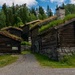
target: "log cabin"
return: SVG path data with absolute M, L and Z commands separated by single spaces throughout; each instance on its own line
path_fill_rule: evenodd
M 21 53 L 21 41 L 22 41 L 21 37 L 19 37 L 9 33 L 10 32 L 4 31 L 0 31 L 0 53 Z
M 31 48 L 33 52 L 36 52 L 37 50 L 35 50 L 35 45 L 36 41 L 34 40 L 36 40 L 40 37 L 38 37 L 39 29 L 41 26 L 44 26 L 50 22 L 57 19 L 57 16 L 52 16 L 46 19 L 41 21 L 42 22 L 36 23 L 30 28 L 30 33 L 31 37 L 32 47 Z M 38 50 L 38 51 L 39 51 L 40 50 Z
M 40 53 L 45 55 L 54 60 L 59 60 L 64 59 L 62 58 L 66 55 L 71 55 L 75 54 L 75 18 L 72 19 L 68 21 L 63 24 L 61 24 L 57 26 L 52 27 L 42 32 L 38 35 L 39 39 L 40 40 L 36 40 L 38 43 L 38 47 L 35 43 L 36 48 L 35 46 L 36 50 L 35 48 L 36 51 L 39 47 L 39 51 Z

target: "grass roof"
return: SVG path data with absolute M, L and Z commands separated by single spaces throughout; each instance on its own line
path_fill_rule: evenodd
M 20 30 L 18 31 L 23 31 L 21 28 L 11 26 L 5 27 L 0 30 L 7 30 L 12 28 L 13 29 Z
M 70 20 L 74 18 L 75 18 L 75 14 L 70 14 L 65 17 L 65 18 L 61 20 L 62 19 L 56 20 L 55 20 L 51 22 L 46 25 L 41 27 L 39 30 L 39 32 L 42 32 L 50 28 L 50 27 L 54 27 L 60 25 L 60 24 L 64 24 L 65 22 Z
M 22 38 L 9 33 L 10 32 L 4 31 L 0 31 L 0 34 L 12 39 L 18 41 L 22 41 Z
M 45 25 L 46 24 L 56 19 L 58 17 L 56 16 L 52 16 L 39 22 L 34 24 L 35 25 L 31 26 L 30 30 L 31 28 L 31 30 L 37 26 Z
M 38 19 L 39 20 L 35 20 L 27 23 L 25 24 L 28 25 L 35 23 L 42 21 Z

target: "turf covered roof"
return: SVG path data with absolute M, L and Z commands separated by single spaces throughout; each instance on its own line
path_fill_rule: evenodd
M 64 19 L 60 20 L 62 19 L 55 20 L 51 22 L 46 25 L 41 27 L 40 29 L 39 27 L 39 32 L 40 34 L 48 30 L 49 29 L 53 28 L 56 29 L 60 28 L 71 23 L 75 21 L 75 14 L 71 14 L 67 15 Z
M 56 17 L 58 16 L 52 16 L 39 22 L 34 24 L 30 29 L 31 30 L 35 28 L 37 26 L 41 26 L 46 24 L 58 18 Z
M 5 27 L 0 30 L 3 30 L 14 29 L 21 31 L 24 31 L 20 28 L 18 27 L 8 26 L 10 27 Z
M 42 32 L 52 27 L 58 28 L 65 25 L 66 24 L 67 24 L 74 21 L 75 19 L 75 14 L 71 14 L 67 15 L 64 19 L 53 20 L 55 21 L 50 22 L 44 26 L 40 26 L 42 27 L 39 29 L 39 32 Z
M 4 31 L 0 31 L 0 35 L 2 35 L 14 40 L 18 41 L 22 41 L 22 38 L 9 33 L 10 32 Z
M 36 20 L 26 23 L 26 25 L 35 24 L 33 23 L 41 22 L 43 20 L 38 20 L 40 19 Z

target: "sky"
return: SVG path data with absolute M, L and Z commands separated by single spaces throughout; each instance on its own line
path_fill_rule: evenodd
M 56 6 L 56 5 L 60 5 L 59 6 L 63 3 L 68 4 L 75 4 L 75 0 L 0 0 L 0 9 L 1 7 L 5 2 L 8 6 L 11 6 L 14 1 L 15 6 L 16 4 L 21 5 L 25 3 L 26 3 L 28 7 L 37 7 L 42 6 L 46 12 L 47 6 L 48 4 L 54 13 Z

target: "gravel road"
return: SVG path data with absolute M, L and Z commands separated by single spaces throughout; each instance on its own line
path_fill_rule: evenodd
M 25 55 L 20 55 L 20 57 L 17 61 L 17 62 L 14 63 L 5 67 L 1 68 L 0 69 L 0 75 L 75 75 L 75 68 L 69 68 L 71 69 L 65 68 L 60 69 L 62 68 L 59 69 L 55 68 L 47 68 L 41 67 L 35 58 L 33 54 L 27 54 Z

